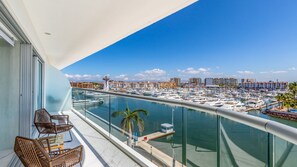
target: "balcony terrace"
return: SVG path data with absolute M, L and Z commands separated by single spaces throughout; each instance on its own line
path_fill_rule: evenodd
M 14 142 L 17 135 L 34 139 L 38 135 L 33 124 L 34 111 L 41 108 L 45 108 L 52 114 L 61 113 L 69 115 L 74 127 L 71 131 L 75 139 L 70 143 L 65 144 L 66 148 L 72 147 L 82 144 L 84 148 L 83 166 L 89 167 L 98 166 L 126 167 L 141 166 L 180 166 L 195 167 L 199 166 L 210 167 L 216 166 L 221 167 L 238 166 L 242 167 L 279 166 L 294 166 L 297 162 L 297 129 L 272 121 L 231 111 L 208 107 L 191 103 L 147 97 L 84 89 L 72 89 L 68 80 L 60 70 L 71 64 L 120 40 L 131 34 L 196 2 L 196 0 L 162 1 L 156 0 L 96 1 L 79 0 L 75 1 L 64 0 L 59 2 L 53 1 L 25 0 L 1 0 L 0 5 L 0 105 L 0 166 L 6 166 L 13 167 L 22 166 L 18 158 L 13 151 Z M 121 118 L 111 116 L 114 111 L 123 111 L 127 106 L 132 109 L 146 109 L 149 113 L 148 117 L 143 117 L 145 128 L 143 133 L 133 133 L 135 140 L 130 148 L 127 144 L 127 133 L 122 131 L 120 127 Z M 173 134 L 160 135 L 155 139 L 143 140 L 153 133 L 160 131 L 163 123 L 173 124 Z M 64 137 L 69 137 L 67 132 Z M 102 102 L 97 101 L 102 98 Z

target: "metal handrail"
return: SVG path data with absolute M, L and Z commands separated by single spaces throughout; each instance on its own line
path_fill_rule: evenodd
M 228 110 L 215 107 L 198 104 L 191 102 L 187 102 L 175 100 L 162 99 L 154 97 L 143 96 L 139 95 L 134 95 L 115 92 L 111 92 L 107 91 L 97 90 L 81 88 L 75 88 L 73 89 L 88 91 L 96 92 L 106 94 L 126 97 L 155 102 L 168 104 L 192 109 L 220 116 L 231 120 L 260 130 L 274 135 L 292 143 L 297 145 L 297 129 L 281 123 L 275 121 L 262 118 L 254 116 Z

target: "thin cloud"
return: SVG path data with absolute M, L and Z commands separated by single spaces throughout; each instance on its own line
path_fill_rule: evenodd
M 288 71 L 284 70 L 279 70 L 275 71 L 265 71 L 259 73 L 261 74 L 281 74 L 288 73 Z
M 129 79 L 127 75 L 126 74 L 122 74 L 114 77 L 118 80 L 127 81 L 129 80 Z
M 246 70 L 244 71 L 237 71 L 237 73 L 244 75 L 250 75 L 254 74 L 254 72 Z
M 296 71 L 297 69 L 294 67 L 292 67 L 287 70 L 291 71 Z
M 278 74 L 287 73 L 289 71 L 281 70 L 279 71 L 273 71 L 270 73 L 274 74 Z
M 93 75 L 89 74 L 82 74 L 84 75 L 78 74 L 65 74 L 65 77 L 69 79 L 71 81 L 96 81 L 101 80 L 101 75 L 97 74 Z
M 182 70 L 178 69 L 177 71 L 184 74 L 205 74 L 209 72 L 210 70 L 210 68 L 202 68 L 194 69 L 193 67 L 189 67 L 189 68 Z
M 136 77 L 132 79 L 135 80 L 164 80 L 167 74 L 168 73 L 164 70 L 156 68 L 157 69 L 147 70 L 143 71 L 138 73 L 133 76 Z

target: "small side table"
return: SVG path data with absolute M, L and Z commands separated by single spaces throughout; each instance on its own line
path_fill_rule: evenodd
M 37 139 L 43 146 L 48 152 L 62 150 L 64 149 L 64 136 L 63 134 L 59 134 L 55 136 L 53 136 L 45 137 Z

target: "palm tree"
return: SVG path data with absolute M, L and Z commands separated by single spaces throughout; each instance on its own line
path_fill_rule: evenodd
M 281 103 L 282 103 L 283 106 L 284 98 L 284 94 L 279 94 L 275 97 L 276 99 L 279 103 L 279 107 L 281 108 L 280 102 Z
M 284 96 L 283 104 L 287 109 L 288 113 L 290 110 L 290 108 L 294 106 L 294 101 L 295 101 L 293 97 L 293 94 L 289 93 L 286 93 L 282 96 Z
M 293 95 L 293 96 L 296 100 L 297 90 L 297 82 L 292 82 L 294 83 L 290 83 L 289 86 L 289 90 Z
M 131 146 L 132 136 L 132 132 L 133 134 L 135 123 L 140 133 L 143 132 L 144 128 L 144 122 L 142 118 L 140 117 L 140 113 L 144 114 L 146 116 L 148 115 L 148 111 L 142 109 L 138 109 L 131 111 L 129 107 L 126 107 L 125 111 L 116 111 L 112 113 L 112 117 L 114 118 L 118 116 L 122 116 L 121 124 L 120 125 L 123 132 L 128 132 L 129 136 L 129 138 L 128 145 Z

